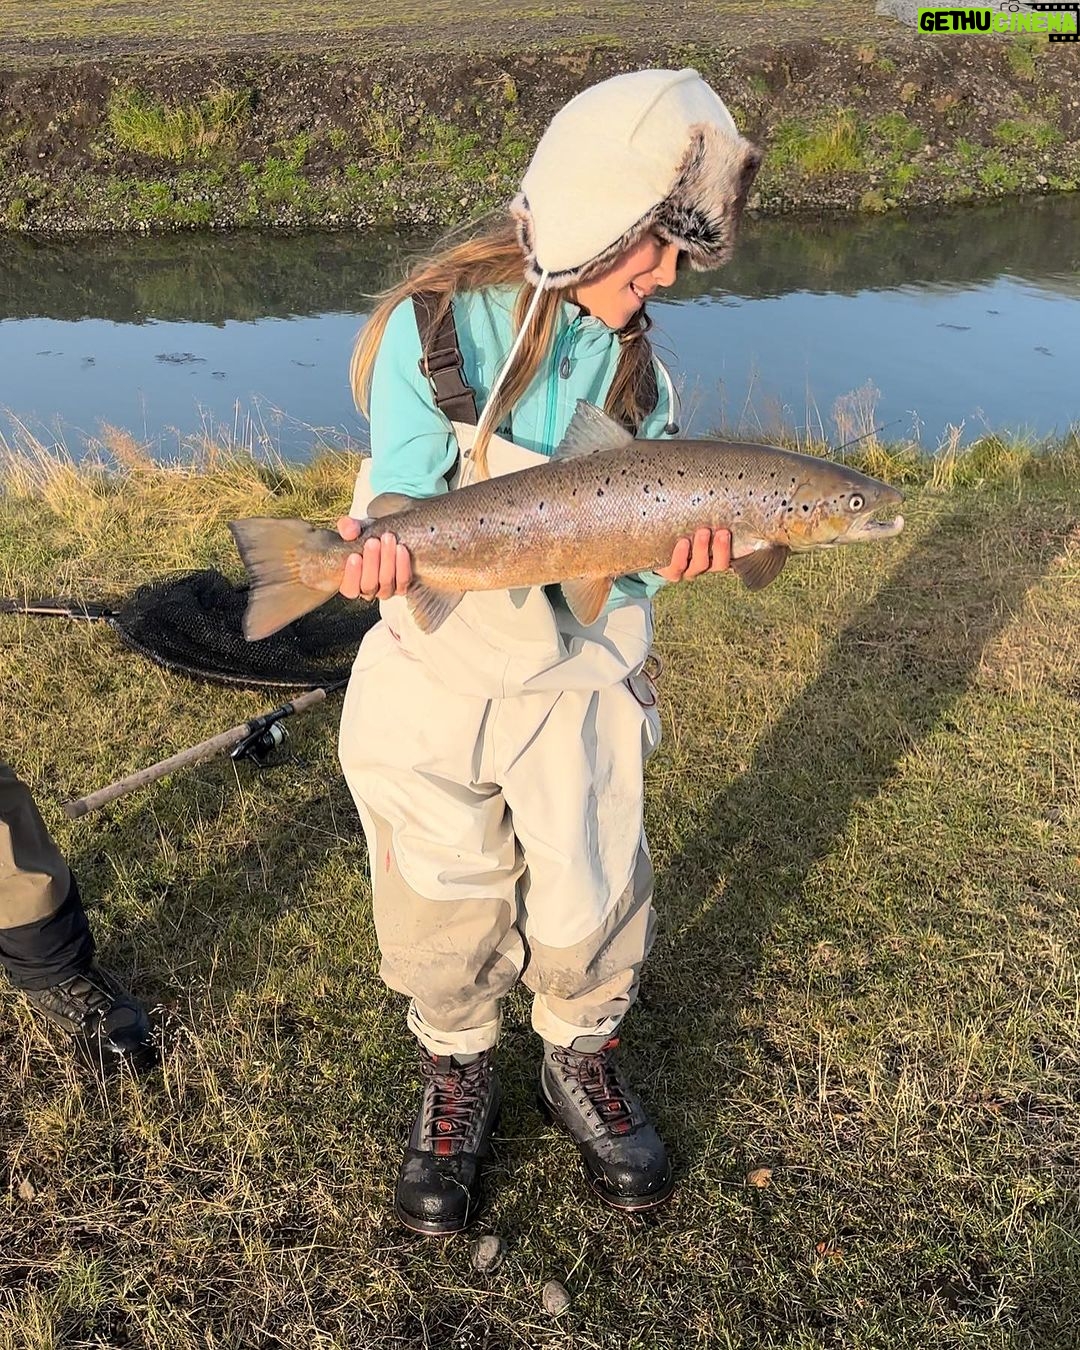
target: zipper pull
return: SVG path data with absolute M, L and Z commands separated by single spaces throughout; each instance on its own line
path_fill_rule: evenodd
M 571 372 L 571 364 L 569 355 L 564 355 L 559 366 L 559 374 L 562 379 L 569 379 Z

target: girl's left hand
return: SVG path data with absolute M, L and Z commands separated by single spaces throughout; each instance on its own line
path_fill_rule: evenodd
M 657 574 L 672 583 L 691 579 L 707 572 L 722 572 L 730 569 L 731 555 L 731 532 L 726 529 L 710 530 L 707 526 L 696 530 L 693 539 L 683 538 L 676 543 L 669 567 L 657 569 Z

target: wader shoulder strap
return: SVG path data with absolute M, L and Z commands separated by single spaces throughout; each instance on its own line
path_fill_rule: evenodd
M 430 381 L 436 406 L 449 420 L 476 426 L 478 419 L 474 389 L 464 381 L 463 360 L 459 345 L 452 303 L 439 323 L 435 322 L 439 298 L 430 292 L 417 292 L 412 296 L 422 353 L 419 365 L 422 374 Z

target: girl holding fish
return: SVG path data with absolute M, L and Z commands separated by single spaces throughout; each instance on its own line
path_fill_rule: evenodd
M 395 1213 L 413 1231 L 439 1235 L 459 1231 L 472 1219 L 501 1096 L 495 1061 L 502 999 L 520 978 L 533 995 L 532 1025 L 543 1040 L 539 1103 L 578 1145 L 593 1192 L 616 1209 L 634 1213 L 661 1205 L 674 1189 L 666 1148 L 616 1061 L 617 1029 L 637 994 L 641 966 L 653 941 L 652 870 L 643 830 L 643 767 L 661 735 L 653 688 L 642 671 L 652 642 L 651 598 L 662 585 L 729 567 L 729 532 L 702 529 L 677 544 L 668 566 L 590 587 L 471 591 L 427 624 L 403 598 L 412 580 L 410 552 L 394 538 L 392 513 L 414 501 L 545 462 L 558 452 L 579 399 L 593 403 L 639 438 L 675 433 L 671 384 L 651 353 L 645 304 L 685 263 L 703 270 L 726 261 L 759 158 L 713 90 L 693 71 L 646 70 L 611 78 L 581 93 L 558 113 L 540 141 L 507 219 L 421 264 L 382 300 L 358 340 L 351 371 L 356 402 L 371 416 L 371 448 L 340 536 L 355 540 L 363 517 L 386 515 L 386 529 L 349 560 L 341 592 L 381 601 L 382 621 L 364 638 L 347 692 L 340 733 L 340 758 L 368 843 L 383 980 L 409 998 L 408 1025 L 420 1044 L 421 1098 L 396 1185 Z M 439 354 L 423 348 L 421 325 L 438 334 L 482 410 L 477 427 L 447 418 L 432 382 Z

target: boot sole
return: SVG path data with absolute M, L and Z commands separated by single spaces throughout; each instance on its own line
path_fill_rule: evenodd
M 450 1223 L 425 1220 L 411 1214 L 403 1209 L 395 1199 L 393 1206 L 394 1216 L 403 1227 L 417 1235 L 431 1237 L 451 1237 L 468 1229 L 478 1218 L 485 1198 L 483 1188 L 483 1166 L 478 1174 L 478 1186 L 474 1198 L 464 1218 Z M 487 1146 L 480 1158 L 485 1165 L 490 1155 L 490 1139 L 497 1131 L 501 1122 L 502 1105 L 501 1100 L 492 1120 Z
M 455 1223 L 451 1226 L 421 1220 L 407 1213 L 395 1202 L 393 1210 L 396 1219 L 406 1230 L 420 1236 L 442 1238 L 448 1238 L 465 1231 L 474 1221 L 479 1207 L 479 1200 L 474 1210 L 470 1210 L 464 1221 Z
M 591 1170 L 576 1140 L 553 1106 L 538 1087 L 536 1095 L 537 1104 L 543 1116 L 570 1139 L 578 1149 L 591 1192 L 610 1208 L 627 1215 L 638 1215 L 658 1208 L 669 1201 L 676 1187 L 670 1168 L 661 1189 L 643 1197 L 615 1197 L 603 1187 Z

